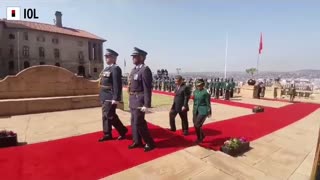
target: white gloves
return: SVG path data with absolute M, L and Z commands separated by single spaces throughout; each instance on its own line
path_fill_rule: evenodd
M 118 104 L 119 102 L 114 100 L 113 99 L 111 103 L 114 104 Z
M 183 111 L 187 110 L 186 109 L 183 105 L 182 110 Z
M 144 105 L 142 108 L 141 106 L 141 111 L 144 112 L 148 111 L 147 110 L 147 109 Z

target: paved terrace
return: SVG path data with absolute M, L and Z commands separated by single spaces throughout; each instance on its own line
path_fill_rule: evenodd
M 204 179 L 256 179 L 260 180 L 267 179 L 277 179 L 308 180 L 310 175 L 314 157 L 319 126 L 320 108 L 318 110 L 299 121 L 275 132 L 252 142 L 251 143 L 252 150 L 240 157 L 234 158 L 217 151 L 208 150 L 198 146 L 190 147 L 129 169 L 107 177 L 104 179 Z M 20 142 L 35 143 L 84 134 L 92 132 L 101 131 L 101 108 L 90 108 L 86 109 L 45 113 L 24 115 L 0 118 L 0 129 L 9 129 L 18 132 Z M 219 121 L 245 115 L 252 113 L 250 109 L 214 103 L 213 104 L 213 117 L 209 119 L 206 123 Z M 147 121 L 168 129 L 168 106 L 162 106 L 146 116 Z M 282 107 L 290 103 L 244 98 L 238 98 L 234 101 L 252 104 L 256 104 L 273 107 Z M 122 111 L 118 110 L 118 114 L 126 126 L 129 125 L 130 114 L 126 111 Z M 181 128 L 180 118 L 177 115 L 177 128 Z M 191 118 L 191 112 L 189 112 L 190 126 L 192 125 Z

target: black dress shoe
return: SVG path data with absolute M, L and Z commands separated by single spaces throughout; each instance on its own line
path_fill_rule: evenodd
M 113 139 L 110 135 L 106 135 L 104 136 L 97 141 L 101 142 L 111 140 Z
M 177 130 L 169 128 L 168 130 L 173 132 L 177 132 L 175 131 Z
M 129 144 L 128 149 L 132 149 L 142 147 L 144 146 L 140 143 L 134 143 L 130 145 Z
M 152 150 L 155 149 L 155 145 L 150 145 L 146 144 L 144 148 L 144 152 L 147 152 Z
M 184 130 L 183 132 L 184 136 L 190 135 L 189 134 L 188 130 Z
M 117 140 L 122 140 L 126 139 L 126 136 L 125 135 L 121 135 L 119 136 L 118 136 Z
M 200 139 L 201 143 L 202 143 L 205 138 L 205 136 L 203 132 L 202 135 Z
M 117 139 L 118 140 L 124 140 L 126 138 L 126 134 L 128 131 L 128 129 L 126 129 L 125 132 L 120 135 Z

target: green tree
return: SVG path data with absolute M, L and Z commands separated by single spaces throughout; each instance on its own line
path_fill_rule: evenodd
M 257 71 L 257 69 L 255 68 L 248 68 L 250 69 L 246 69 L 246 73 L 250 74 L 253 78 L 253 76 Z

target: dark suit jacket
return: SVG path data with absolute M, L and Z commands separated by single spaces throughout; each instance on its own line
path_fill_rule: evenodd
M 176 86 L 175 92 L 174 101 L 171 109 L 176 111 L 177 112 L 181 112 L 183 106 L 185 107 L 188 112 L 189 110 L 188 101 L 189 101 L 191 93 L 190 90 L 190 88 L 183 83 L 178 90 Z

